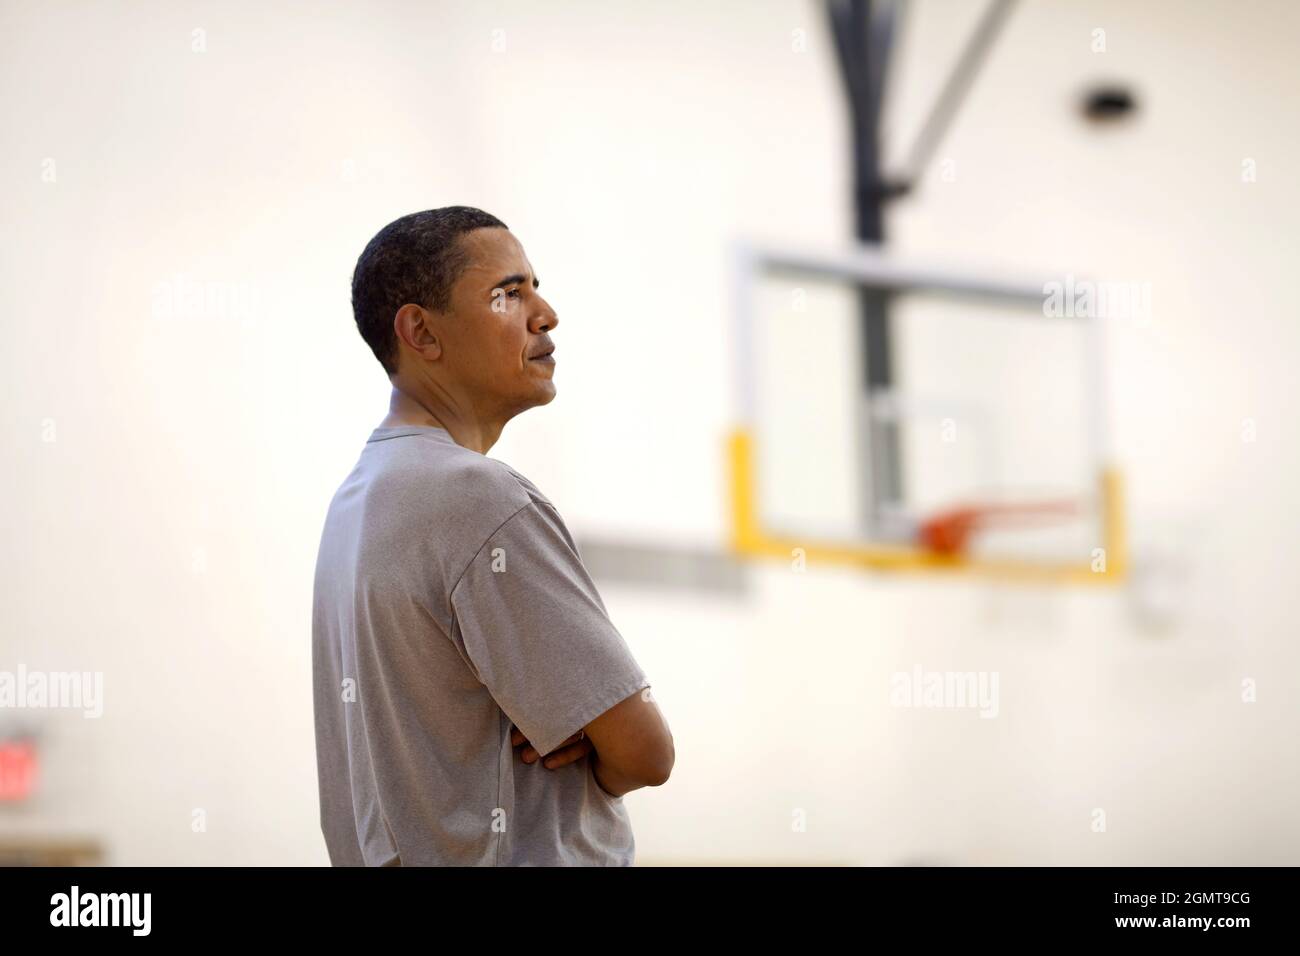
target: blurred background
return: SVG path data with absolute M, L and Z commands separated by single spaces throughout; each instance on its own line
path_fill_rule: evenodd
M 466 203 L 499 215 L 521 240 L 559 314 L 556 401 L 516 418 L 490 453 L 528 475 L 559 508 L 578 540 L 612 617 L 648 674 L 677 741 L 671 782 L 628 795 L 640 863 L 943 864 L 1294 864 L 1300 859 L 1296 541 L 1300 520 L 1294 234 L 1300 215 L 1300 78 L 1291 49 L 1300 9 L 1285 0 L 1026 0 L 1009 8 L 924 163 L 907 162 L 990 5 L 952 0 L 897 3 L 880 118 L 878 168 L 910 175 L 907 193 L 880 203 L 888 255 L 999 282 L 1095 277 L 1142 289 L 1150 309 L 1107 324 L 1103 346 L 966 336 L 961 314 L 895 335 L 900 381 L 959 384 L 961 407 L 1029 425 L 984 487 L 1012 485 L 1021 462 L 1091 461 L 1098 417 L 1125 487 L 1127 574 L 1104 584 L 872 568 L 806 554 L 737 556 L 728 440 L 747 423 L 762 446 L 755 477 L 795 543 L 835 533 L 867 547 L 853 508 L 861 486 L 860 353 L 840 295 L 794 277 L 770 276 L 761 348 L 747 371 L 734 263 L 738 243 L 842 251 L 860 235 L 854 168 L 862 153 L 826 4 L 815 1 L 574 3 L 0 3 L 0 382 L 0 569 L 0 859 L 124 864 L 327 864 L 318 818 L 309 653 L 312 574 L 326 505 L 385 411 L 389 385 L 352 323 L 348 285 L 357 254 L 379 227 L 410 211 Z M 955 465 L 936 442 L 965 447 L 961 411 L 907 436 L 907 477 L 935 489 Z M 918 705 L 930 674 L 996 676 L 996 707 Z M 30 673 L 84 675 L 82 708 L 38 705 L 14 691 Z M 1083 355 L 1100 371 L 1105 403 L 1059 398 Z M 745 422 L 745 378 L 758 393 L 760 421 Z

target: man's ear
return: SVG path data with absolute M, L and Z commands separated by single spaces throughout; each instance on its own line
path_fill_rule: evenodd
M 433 326 L 433 315 L 426 309 L 414 303 L 404 304 L 396 313 L 394 320 L 394 331 L 400 346 L 404 345 L 426 360 L 436 359 L 441 353 L 441 344 Z

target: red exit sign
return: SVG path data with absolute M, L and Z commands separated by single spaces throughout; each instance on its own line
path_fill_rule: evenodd
M 23 801 L 31 796 L 35 785 L 37 765 L 35 745 L 29 741 L 0 741 L 0 801 L 11 802 Z

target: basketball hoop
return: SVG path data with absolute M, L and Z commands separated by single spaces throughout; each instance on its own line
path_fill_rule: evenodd
M 932 553 L 942 555 L 965 555 L 973 535 L 992 528 L 1028 528 L 1049 526 L 1077 516 L 1081 512 L 1078 502 L 1069 499 L 1056 501 L 958 506 L 938 512 L 923 520 L 917 529 L 917 544 Z

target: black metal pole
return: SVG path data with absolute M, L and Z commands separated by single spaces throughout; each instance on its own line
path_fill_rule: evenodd
M 896 191 L 882 180 L 880 166 L 879 118 L 893 25 L 893 5 L 886 4 L 873 19 L 872 0 L 830 1 L 831 24 L 850 106 L 852 133 L 856 236 L 860 242 L 879 245 L 884 241 L 884 201 Z M 868 440 L 863 460 L 869 464 L 871 485 L 863 506 L 863 524 L 879 525 L 882 509 L 902 497 L 902 474 L 898 428 L 894 421 L 881 421 L 872 416 L 867 419 Z M 894 380 L 888 294 L 879 289 L 861 288 L 859 294 L 862 341 L 862 375 L 867 409 L 871 408 L 870 398 L 875 392 L 892 388 Z

